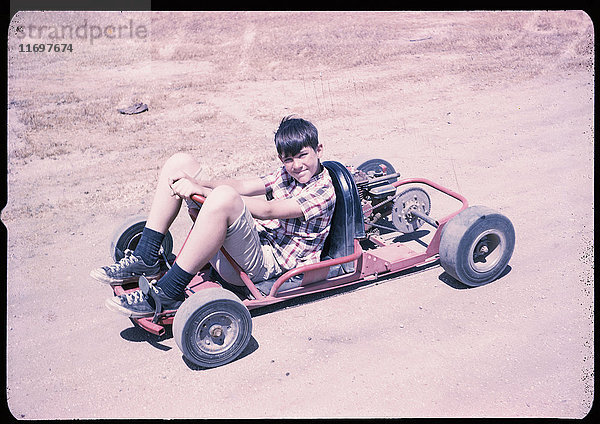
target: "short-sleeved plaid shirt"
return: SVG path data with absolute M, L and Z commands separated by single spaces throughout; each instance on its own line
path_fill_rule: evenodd
M 321 164 L 321 171 L 313 176 L 307 183 L 300 183 L 291 176 L 283 167 L 272 173 L 261 177 L 265 185 L 267 200 L 287 199 L 292 198 L 297 200 L 304 214 L 302 218 L 264 220 L 255 219 L 259 232 L 261 243 L 272 246 L 275 258 L 283 269 L 287 270 L 303 265 L 319 262 L 325 240 L 329 233 L 331 221 L 335 205 L 335 193 L 332 181 L 328 171 Z

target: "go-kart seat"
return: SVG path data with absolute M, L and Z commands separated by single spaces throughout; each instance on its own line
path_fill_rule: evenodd
M 324 161 L 323 166 L 329 171 L 334 187 L 336 195 L 336 203 L 331 224 L 330 232 L 324 246 L 321 256 L 322 259 L 336 258 L 351 255 L 354 251 L 354 239 L 357 238 L 361 239 L 365 237 L 365 233 L 361 202 L 357 187 L 355 183 L 354 179 L 348 169 L 340 163 L 335 161 Z M 342 264 L 343 272 L 353 272 L 353 262 Z

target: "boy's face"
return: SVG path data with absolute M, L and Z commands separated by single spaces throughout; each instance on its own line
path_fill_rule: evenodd
M 317 147 L 316 152 L 312 147 L 306 146 L 302 148 L 298 154 L 291 156 L 280 157 L 281 160 L 287 172 L 300 183 L 306 183 L 319 171 L 319 160 L 321 156 L 323 146 L 320 143 Z

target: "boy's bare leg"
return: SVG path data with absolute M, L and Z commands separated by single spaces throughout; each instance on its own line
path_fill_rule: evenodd
M 224 242 L 228 227 L 243 213 L 244 204 L 240 196 L 233 188 L 226 186 L 215 187 L 207 197 L 202 207 L 194 225 L 180 253 L 172 267 L 157 283 L 158 294 L 167 304 L 171 304 L 174 308 L 178 307 L 177 302 L 182 302 L 185 288 L 194 276 L 216 253 Z M 146 304 L 143 309 L 148 309 Z
M 228 186 L 222 186 L 214 189 L 207 198 L 200 211 L 183 249 L 177 259 L 178 265 L 184 270 L 190 273 L 196 273 L 213 257 L 223 244 L 228 226 L 232 224 L 243 212 L 244 204 L 239 194 L 232 188 Z M 178 153 L 169 158 L 163 166 L 149 215 L 146 223 L 146 227 L 158 232 L 165 234 L 178 214 L 182 203 L 181 199 L 174 196 L 169 184 L 169 177 L 182 170 L 189 175 L 194 175 L 201 165 L 189 154 Z
M 169 178 L 178 171 L 182 170 L 192 177 L 198 171 L 200 164 L 191 155 L 183 153 L 177 153 L 169 158 L 164 164 L 160 174 L 150 212 L 146 223 L 146 227 L 161 233 L 165 234 L 168 230 L 179 212 L 182 202 L 180 198 L 173 196 L 173 192 L 169 185 Z
M 189 175 L 194 175 L 201 166 L 190 154 L 178 153 L 169 158 L 162 167 L 150 212 L 139 243 L 131 254 L 125 253 L 125 257 L 113 265 L 100 267 L 92 270 L 90 276 L 102 282 L 112 284 L 123 284 L 135 281 L 142 275 L 152 278 L 160 276 L 160 265 L 158 261 L 160 247 L 165 235 L 178 214 L 181 207 L 182 201 L 179 197 L 174 196 L 169 184 L 171 176 L 184 172 Z
M 244 212 L 244 204 L 242 198 L 231 186 L 218 186 L 208 196 L 199 213 L 195 223 L 182 250 L 177 258 L 178 265 L 184 270 L 193 274 L 199 271 L 217 252 L 223 244 L 228 228 Z
M 157 283 L 152 289 L 161 301 L 161 310 L 176 310 L 183 301 L 183 294 L 185 287 L 197 272 L 213 257 L 223 244 L 228 228 L 244 212 L 244 202 L 236 190 L 228 186 L 219 186 L 212 190 L 206 199 L 184 246 L 172 267 Z M 138 317 L 151 316 L 157 307 L 151 297 L 141 295 L 139 291 L 132 294 L 125 294 L 121 296 L 113 296 L 106 300 L 106 305 L 111 309 L 131 317 Z M 155 214 L 164 223 L 169 218 L 168 214 Z M 158 193 L 154 200 L 161 200 Z

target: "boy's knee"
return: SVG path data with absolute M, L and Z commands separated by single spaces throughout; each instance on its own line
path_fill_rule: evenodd
M 164 167 L 171 169 L 177 169 L 177 170 L 181 169 L 185 170 L 191 168 L 198 168 L 198 163 L 195 158 L 191 155 L 187 153 L 182 152 L 178 152 L 169 157 L 169 159 L 165 163 Z
M 237 218 L 243 210 L 244 204 L 242 199 L 238 192 L 233 188 L 226 185 L 222 185 L 213 189 L 206 199 L 203 208 L 208 207 L 220 212 L 227 214 L 228 216 Z
M 209 198 L 211 202 L 217 202 L 221 205 L 228 204 L 234 202 L 238 199 L 241 200 L 241 198 L 239 194 L 234 188 L 227 185 L 222 185 L 214 188 L 208 196 L 207 201 Z

